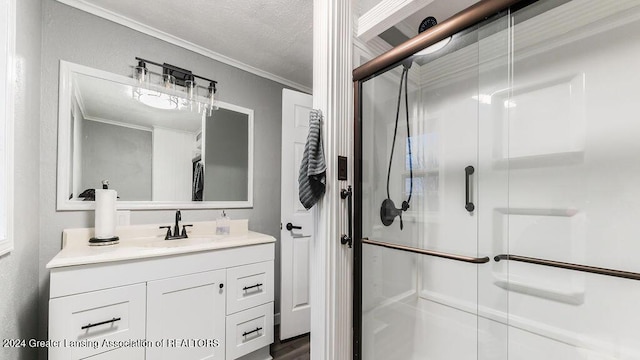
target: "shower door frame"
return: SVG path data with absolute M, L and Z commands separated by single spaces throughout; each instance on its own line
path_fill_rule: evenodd
M 353 301 L 353 360 L 361 360 L 362 344 L 362 244 L 366 243 L 406 251 L 441 257 L 473 263 L 484 263 L 489 258 L 473 258 L 457 256 L 376 241 L 371 241 L 362 238 L 362 111 L 361 95 L 364 82 L 389 70 L 413 54 L 459 32 L 464 30 L 506 10 L 514 12 L 533 3 L 538 0 L 483 0 L 439 24 L 384 54 L 353 70 L 354 102 L 354 173 L 353 196 L 355 204 L 354 211 L 354 278 Z M 640 281 L 640 272 L 633 272 L 551 260 L 510 254 L 498 254 L 493 257 L 494 262 L 505 261 L 514 261 L 581 272 L 591 273 L 606 276 Z
M 354 110 L 354 178 L 353 187 L 354 211 L 354 278 L 353 301 L 353 360 L 361 360 L 362 348 L 362 217 L 362 110 L 361 96 L 363 83 L 368 80 L 389 70 L 411 55 L 453 35 L 479 23 L 488 18 L 517 5 L 518 8 L 526 6 L 538 0 L 482 0 L 445 21 L 364 64 L 353 71 Z

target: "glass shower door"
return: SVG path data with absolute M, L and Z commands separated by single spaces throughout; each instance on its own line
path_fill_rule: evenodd
M 356 359 L 441 360 L 640 360 L 640 246 L 638 224 L 640 209 L 636 204 L 640 189 L 640 123 L 638 119 L 638 87 L 640 76 L 640 2 L 633 0 L 606 2 L 598 0 L 560 1 L 542 0 L 490 19 L 455 35 L 438 50 L 429 49 L 361 83 L 357 141 L 361 146 L 356 201 L 356 261 L 361 277 L 356 290 Z
M 541 1 L 513 15 L 513 78 L 507 108 L 503 108 L 503 123 L 508 124 L 505 143 L 509 149 L 500 160 L 509 164 L 509 206 L 498 214 L 498 220 L 509 224 L 502 236 L 508 243 L 509 250 L 494 267 L 509 274 L 507 283 L 501 285 L 508 290 L 509 328 L 509 360 L 558 359 L 587 360 L 640 359 L 640 272 L 639 209 L 637 205 L 640 179 L 640 123 L 638 119 L 638 85 L 640 81 L 640 1 L 583 0 L 559 2 Z
M 508 16 L 502 16 L 466 30 L 419 54 L 388 71 L 364 82 L 361 91 L 361 137 L 362 141 L 361 206 L 361 359 L 438 360 L 463 359 L 506 359 L 506 326 L 490 319 L 488 307 L 503 307 L 506 303 L 505 293 L 490 293 L 487 283 L 480 283 L 490 272 L 488 255 L 494 251 L 492 242 L 486 240 L 493 230 L 493 224 L 487 224 L 482 215 L 490 213 L 480 200 L 494 207 L 506 206 L 506 188 L 490 188 L 491 198 L 484 199 L 479 190 L 485 176 L 492 178 L 496 184 L 506 179 L 506 169 L 496 169 L 485 163 L 485 157 L 492 156 L 491 144 L 497 135 L 480 130 L 480 123 L 490 121 L 492 114 L 479 107 L 479 99 L 483 93 L 503 89 L 508 81 Z

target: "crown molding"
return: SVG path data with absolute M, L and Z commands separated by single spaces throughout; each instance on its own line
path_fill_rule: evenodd
M 418 33 L 416 29 L 412 28 L 408 21 L 404 20 L 395 25 L 396 28 L 402 33 L 409 38 L 412 38 L 418 35 Z
M 183 39 L 114 12 L 90 3 L 84 0 L 55 0 L 61 3 L 86 12 L 129 28 L 172 44 L 194 52 L 212 59 L 264 78 L 280 83 L 287 86 L 311 94 L 312 88 L 287 79 L 244 63 Z
M 358 48 L 364 52 L 368 56 L 370 60 L 392 49 L 393 47 L 379 37 L 376 37 L 366 42 L 354 37 L 353 42 L 354 46 Z
M 103 118 L 95 116 L 83 116 L 84 120 L 96 122 L 121 127 L 150 132 L 154 131 L 152 128 L 128 123 L 121 122 Z M 196 134 L 187 131 L 179 130 L 179 131 L 191 134 Z M 176 131 L 176 129 L 164 128 L 169 130 Z
M 364 41 L 368 41 L 379 35 L 379 34 L 402 21 L 418 10 L 423 8 L 435 0 L 383 0 L 378 4 L 361 16 L 359 18 L 357 22 L 357 37 Z
M 358 49 L 359 51 L 358 55 L 364 57 L 368 61 L 375 58 L 394 48 L 380 37 L 376 37 L 371 40 L 366 42 L 354 37 L 353 42 L 354 47 Z M 409 71 L 409 78 L 410 84 L 416 86 L 421 83 L 422 73 L 421 71 Z M 389 74 L 393 74 L 399 78 L 400 74 L 399 67 L 388 72 Z M 358 60 L 353 62 L 358 66 L 362 65 Z

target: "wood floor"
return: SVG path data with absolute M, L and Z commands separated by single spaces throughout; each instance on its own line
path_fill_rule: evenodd
M 274 360 L 310 360 L 310 335 L 308 334 L 286 340 L 283 342 L 280 341 L 279 325 L 275 325 L 275 336 L 274 342 L 271 346 L 271 354 Z

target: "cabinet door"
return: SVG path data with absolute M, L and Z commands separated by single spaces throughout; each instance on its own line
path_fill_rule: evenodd
M 225 359 L 225 289 L 223 283 L 225 279 L 225 270 L 219 270 L 148 282 L 147 288 L 147 338 L 154 346 L 147 348 L 146 359 L 159 360 L 163 359 L 170 360 L 177 359 L 186 360 Z

